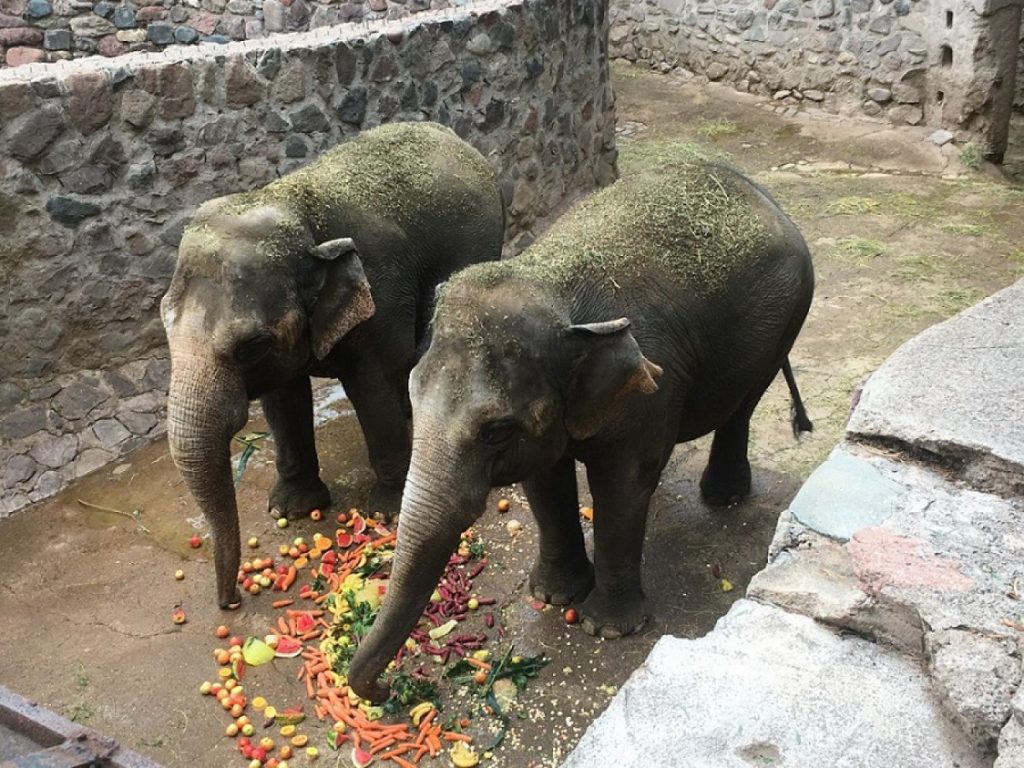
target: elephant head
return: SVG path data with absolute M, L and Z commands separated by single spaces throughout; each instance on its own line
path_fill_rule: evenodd
M 218 597 L 221 607 L 234 607 L 240 602 L 235 580 L 240 554 L 238 519 L 230 465 L 230 440 L 247 420 L 249 400 L 292 379 L 307 368 L 314 358 L 322 358 L 353 326 L 373 315 L 374 305 L 354 242 L 347 238 L 318 242 L 299 214 L 282 205 L 245 206 L 234 196 L 212 201 L 201 207 L 182 236 L 176 269 L 160 308 L 171 352 L 171 379 L 168 400 L 168 435 L 172 456 L 190 491 L 210 523 L 213 535 Z
M 461 535 L 483 512 L 490 488 L 519 481 L 560 460 L 571 440 L 583 440 L 613 426 L 622 412 L 621 399 L 633 392 L 654 392 L 661 370 L 642 355 L 625 319 L 573 325 L 557 300 L 539 298 L 535 285 L 508 284 L 485 289 L 467 278 L 475 269 L 460 273 L 443 291 L 435 317 L 431 346 L 413 371 L 410 381 L 414 428 L 412 461 L 404 492 L 395 558 L 388 590 L 373 628 L 360 643 L 349 669 L 349 684 L 361 696 L 376 701 L 386 698 L 389 690 L 377 680 L 419 619 Z

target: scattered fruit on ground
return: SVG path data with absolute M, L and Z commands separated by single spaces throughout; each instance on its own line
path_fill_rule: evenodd
M 509 500 L 505 498 L 501 498 L 497 503 L 497 508 L 499 513 L 504 513 L 508 512 L 510 508 L 510 504 Z
M 359 699 L 347 684 L 348 664 L 376 617 L 386 588 L 397 534 L 382 523 L 370 522 L 355 509 L 337 515 L 340 526 L 331 537 L 317 533 L 310 544 L 301 537 L 279 547 L 284 563 L 257 556 L 240 571 L 242 587 L 256 593 L 264 584 L 280 592 L 290 592 L 298 581 L 297 595 L 272 601 L 271 608 L 281 611 L 267 636 L 230 637 L 227 648 L 216 649 L 223 689 L 218 690 L 219 703 L 235 717 L 239 751 L 247 761 L 259 760 L 262 768 L 283 767 L 301 748 L 306 760 L 315 760 L 320 753 L 297 728 L 307 718 L 306 709 L 327 726 L 326 741 L 333 749 L 350 748 L 354 765 L 378 763 L 406 768 L 447 754 L 457 766 L 476 766 L 480 759 L 470 746 L 473 719 L 483 717 L 499 743 L 509 722 L 506 709 L 514 703 L 516 692 L 547 663 L 542 657 L 513 656 L 510 646 L 494 664 L 484 644 L 504 637 L 505 629 L 496 622 L 494 612 L 477 610 L 497 602 L 473 590 L 473 582 L 488 565 L 483 543 L 471 528 L 464 532 L 420 620 L 385 673 L 393 696 L 380 707 Z M 298 674 L 305 696 L 305 705 L 276 708 L 257 694 L 248 705 L 245 696 L 233 690 L 245 673 L 247 688 L 258 690 L 259 667 L 274 660 L 300 657 Z M 272 740 L 254 744 L 248 740 L 255 727 L 242 712 L 250 705 L 264 728 L 276 727 L 288 743 L 274 750 Z M 216 633 L 223 641 L 229 630 L 219 627 Z M 521 524 L 513 520 L 508 527 L 521 530 Z
M 199 535 L 194 534 L 190 537 L 189 542 L 191 548 L 198 548 L 202 546 L 202 541 Z
M 179 569 L 174 572 L 174 578 L 179 581 L 184 580 L 185 576 L 184 570 Z
M 571 625 L 578 623 L 578 614 L 576 610 L 572 608 L 567 608 L 564 614 L 564 619 L 566 623 Z

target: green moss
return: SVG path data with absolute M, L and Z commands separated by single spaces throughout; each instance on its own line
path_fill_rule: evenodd
M 529 292 L 531 286 L 552 287 L 559 295 L 570 295 L 581 282 L 613 293 L 642 276 L 677 282 L 701 294 L 710 294 L 723 285 L 730 274 L 754 258 L 759 247 L 767 240 L 770 232 L 749 200 L 738 176 L 721 165 L 683 164 L 662 168 L 659 172 L 626 177 L 589 197 L 564 216 L 539 241 L 513 260 L 474 265 L 451 279 L 439 299 L 438 314 L 469 317 L 473 312 L 464 310 L 465 298 L 507 283 L 526 283 L 521 290 Z
M 881 208 L 881 203 L 877 200 L 869 197 L 859 196 L 848 196 L 846 197 L 841 197 L 831 201 L 825 208 L 826 213 L 843 215 L 862 214 L 876 212 Z
M 884 245 L 880 242 L 864 238 L 856 237 L 847 237 L 839 240 L 837 244 L 841 252 L 846 255 L 853 258 L 858 263 L 863 264 L 872 259 L 879 256 L 885 255 L 887 251 Z
M 967 142 L 961 149 L 959 153 L 959 161 L 966 167 L 976 171 L 980 169 L 985 158 L 985 151 L 983 147 L 973 142 Z
M 953 222 L 944 222 L 939 225 L 942 230 L 949 233 L 972 237 L 980 237 L 989 234 L 989 230 L 984 225 L 967 223 Z
M 734 121 L 727 119 L 718 119 L 711 121 L 707 121 L 697 128 L 697 133 L 712 139 L 722 136 L 734 135 L 739 132 L 739 127 Z
M 285 251 L 306 228 L 307 221 L 315 230 L 324 229 L 337 210 L 359 210 L 404 225 L 418 223 L 424 200 L 436 200 L 440 204 L 459 204 L 495 184 L 493 173 L 482 156 L 448 129 L 432 123 L 392 123 L 364 132 L 329 151 L 314 162 L 259 189 L 229 197 L 219 213 L 238 214 L 271 205 L 285 214 L 261 246 L 269 257 Z M 203 223 L 186 229 L 202 247 L 203 239 L 216 240 L 216 233 L 203 232 Z M 453 176 L 464 181 L 462 188 L 450 183 Z M 446 187 L 439 188 L 438 179 L 444 177 Z

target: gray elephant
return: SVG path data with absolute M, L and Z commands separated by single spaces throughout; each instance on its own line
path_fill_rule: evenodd
M 519 258 L 464 269 L 442 288 L 433 323 L 431 345 L 412 373 L 413 457 L 404 493 L 393 573 L 382 610 L 351 663 L 348 682 L 359 695 L 378 702 L 389 692 L 377 679 L 415 625 L 461 533 L 481 515 L 490 488 L 521 480 L 539 529 L 539 552 L 529 580 L 533 595 L 552 604 L 582 601 L 579 611 L 585 631 L 610 638 L 639 630 L 650 615 L 641 580 L 641 558 L 649 501 L 675 445 L 714 431 L 710 457 L 699 487 L 709 504 L 726 505 L 750 494 L 751 474 L 747 454 L 749 421 L 757 403 L 782 368 L 794 402 L 793 431 L 811 430 L 787 360 L 811 303 L 814 271 L 803 237 L 767 193 L 733 169 L 715 164 L 685 164 L 620 180 L 577 206 Z M 578 508 L 575 461 L 584 463 L 594 502 L 594 563 L 586 555 Z
M 268 501 L 273 513 L 293 517 L 330 505 L 330 492 L 321 480 L 314 440 L 310 376 L 338 377 L 352 402 L 367 442 L 370 460 L 380 483 L 400 487 L 407 471 L 411 448 L 407 381 L 429 321 L 437 284 L 470 263 L 500 258 L 503 236 L 503 208 L 497 179 L 482 156 L 448 129 L 431 123 L 390 124 L 364 133 L 325 154 L 319 160 L 256 191 L 214 199 L 201 206 L 182 236 L 175 273 L 161 305 L 172 361 L 168 408 L 168 434 L 173 459 L 212 528 L 219 604 L 236 608 L 240 600 L 235 580 L 240 558 L 239 525 L 230 464 L 230 442 L 247 420 L 249 401 L 259 397 L 275 441 L 278 478 Z

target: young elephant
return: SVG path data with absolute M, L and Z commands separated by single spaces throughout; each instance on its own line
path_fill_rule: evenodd
M 581 600 L 580 613 L 586 631 L 609 638 L 637 631 L 650 615 L 641 582 L 641 554 L 649 501 L 675 444 L 716 432 L 700 488 L 709 504 L 725 505 L 749 495 L 748 429 L 752 411 L 781 367 L 794 400 L 794 431 L 811 429 L 786 360 L 813 298 L 813 272 L 808 250 L 798 230 L 764 191 L 735 171 L 719 165 L 692 164 L 623 179 L 580 204 L 519 259 L 468 268 L 444 285 L 434 318 L 431 345 L 411 375 L 414 432 L 412 461 L 405 489 L 393 575 L 381 613 L 353 659 L 348 681 L 361 696 L 380 701 L 389 691 L 376 680 L 416 623 L 461 533 L 481 515 L 489 488 L 521 480 L 539 529 L 541 547 L 529 581 L 534 596 L 556 605 Z M 574 461 L 584 462 L 594 502 L 594 565 L 589 562 L 580 525 Z
M 168 404 L 168 433 L 172 456 L 212 529 L 220 607 L 237 607 L 240 599 L 235 581 L 240 558 L 238 518 L 230 464 L 230 441 L 247 420 L 249 400 L 260 398 L 275 441 L 278 478 L 268 501 L 273 514 L 294 517 L 330 504 L 330 492 L 321 480 L 314 442 L 310 376 L 339 377 L 356 410 L 379 483 L 401 487 L 410 457 L 407 379 L 428 324 L 437 284 L 470 263 L 500 258 L 503 236 L 503 209 L 496 177 L 480 154 L 447 129 L 435 124 L 391 124 L 364 133 L 327 153 L 316 162 L 255 191 L 215 199 L 201 206 L 182 237 L 176 269 L 161 308 L 171 351 L 172 370 Z

